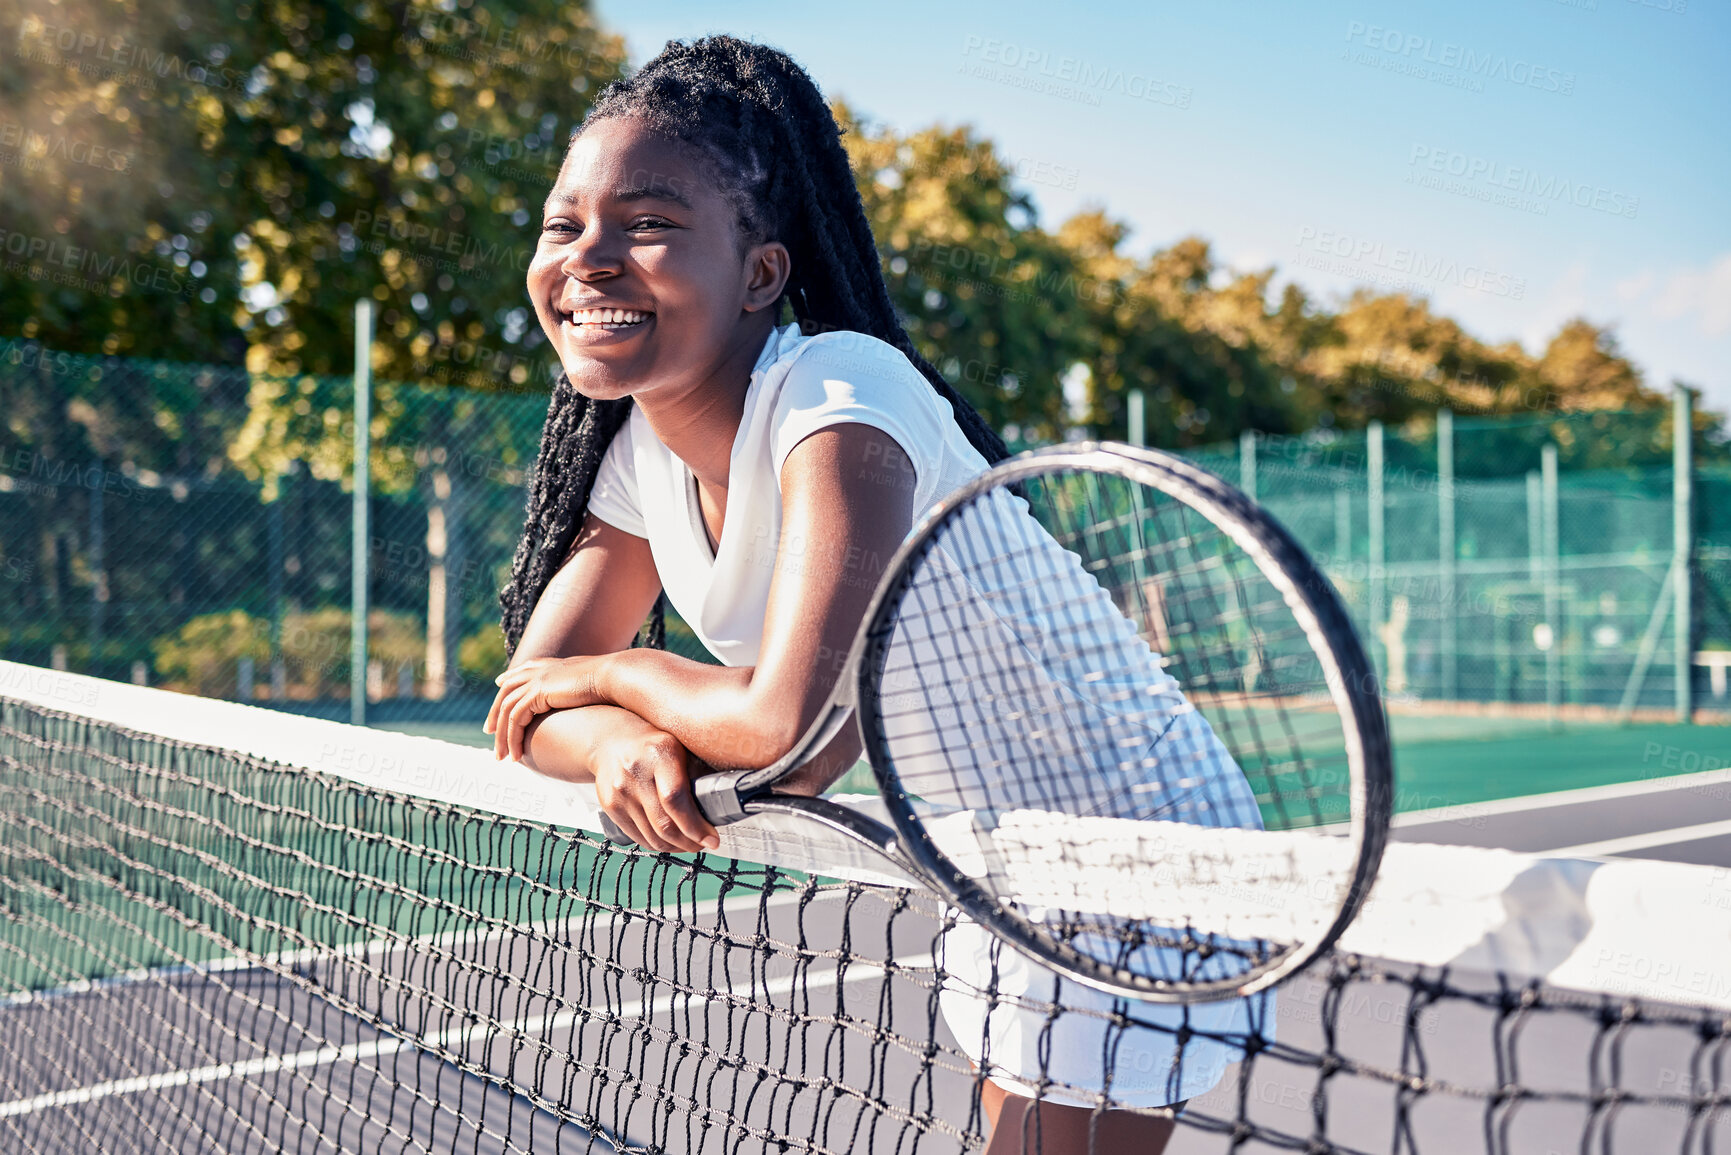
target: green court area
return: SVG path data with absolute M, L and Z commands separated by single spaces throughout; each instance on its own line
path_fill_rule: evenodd
M 493 747 L 493 738 L 483 732 L 481 720 L 469 721 L 407 722 L 377 725 L 373 728 L 422 736 L 464 745 L 488 748 Z
M 1669 723 L 1615 724 L 1611 722 L 1563 721 L 1553 728 L 1541 717 L 1397 716 L 1391 719 L 1395 743 L 1399 812 L 1716 770 L 1731 772 L 1731 726 Z
M 1553 727 L 1541 716 L 1395 715 L 1391 720 L 1396 752 L 1397 810 L 1403 812 L 1721 769 L 1731 778 L 1731 726 L 1669 723 L 1616 724 L 1610 721 L 1564 720 Z M 489 746 L 492 740 L 471 723 L 412 723 L 385 727 L 471 745 Z M 844 792 L 875 792 L 870 769 L 861 762 L 832 788 Z

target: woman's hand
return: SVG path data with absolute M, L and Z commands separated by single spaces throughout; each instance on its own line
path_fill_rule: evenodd
M 599 691 L 599 679 L 609 655 L 591 657 L 541 658 L 529 660 L 511 668 L 496 679 L 499 689 L 482 729 L 495 736 L 495 757 L 519 760 L 523 757 L 525 731 L 538 715 L 557 709 L 603 704 L 608 701 Z
M 596 745 L 591 761 L 597 797 L 602 808 L 633 841 L 649 850 L 676 852 L 712 850 L 719 846 L 719 835 L 697 808 L 692 789 L 693 769 L 700 765 L 673 736 L 644 723 L 641 728 L 627 727 L 613 733 Z

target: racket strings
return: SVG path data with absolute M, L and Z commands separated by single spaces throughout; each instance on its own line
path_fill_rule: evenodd
M 1331 688 L 1307 630 L 1250 555 L 1204 515 L 1158 490 L 1115 475 L 1078 471 L 1024 481 L 1023 496 L 988 489 L 949 513 L 908 565 L 898 603 L 877 629 L 878 719 L 895 779 L 934 812 L 968 812 L 989 850 L 979 866 L 980 884 L 1006 904 L 1017 905 L 1033 861 L 1018 861 L 994 837 L 1003 821 L 1024 812 L 1258 831 L 1333 827 L 1349 818 L 1347 747 Z M 1241 879 L 1210 857 L 1174 852 L 1162 868 L 1206 880 L 1193 892 L 1203 898 L 1160 922 L 1023 902 L 1022 911 L 1056 941 L 1117 969 L 1169 981 L 1232 978 L 1279 954 L 1280 942 L 1207 930 L 1206 895 L 1225 891 L 1276 905 L 1294 886 L 1333 886 L 1336 879 L 1304 880 L 1294 864 L 1272 859 Z M 1098 848 L 1060 840 L 1039 850 L 1064 869 L 1102 870 Z

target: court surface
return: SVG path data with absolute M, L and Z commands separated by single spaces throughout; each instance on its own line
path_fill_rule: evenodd
M 896 1120 L 936 1119 L 918 1150 L 955 1151 L 969 1119 L 971 1073 L 953 1060 L 922 1074 L 912 1056 L 873 1037 L 870 1028 L 887 999 L 898 1034 L 919 1036 L 929 1019 L 930 934 L 906 918 L 898 924 L 896 955 L 907 976 L 887 979 L 879 967 L 692 976 L 692 994 L 649 994 L 630 977 L 633 967 L 659 968 L 651 954 L 629 960 L 603 987 L 573 970 L 566 1005 L 501 1005 L 484 976 L 513 962 L 484 937 L 469 944 L 475 966 L 412 976 L 417 985 L 451 990 L 453 1005 L 406 1007 L 399 1026 L 424 1038 L 420 1047 L 343 1012 L 314 991 L 333 986 L 329 958 L 259 967 L 151 971 L 0 1007 L 0 1032 L 12 1053 L 30 1053 L 29 1040 L 82 1039 L 88 1046 L 74 1057 L 45 1044 L 29 1067 L 0 1073 L 0 1137 L 8 1150 L 47 1152 L 200 1150 L 297 1151 L 740 1150 L 703 1121 L 708 1112 L 809 1135 L 812 1150 L 904 1150 L 912 1138 Z M 1395 838 L 1563 854 L 1648 857 L 1731 868 L 1731 770 L 1676 773 L 1676 766 L 1731 756 L 1731 730 L 1717 727 L 1562 730 L 1486 725 L 1477 741 L 1450 740 L 1459 729 L 1408 725 L 1403 799 L 1450 798 L 1450 806 L 1402 807 Z M 1365 1066 L 1329 1076 L 1264 1055 L 1247 1084 L 1234 1077 L 1190 1106 L 1194 1116 L 1249 1120 L 1358 1151 L 1389 1151 L 1403 1127 L 1414 1151 L 1480 1151 L 1490 1127 L 1515 1151 L 1550 1151 L 1559 1135 L 1571 1150 L 1589 1123 L 1585 1106 L 1545 1101 L 1508 1110 L 1479 1099 L 1431 1093 L 1397 1113 L 1398 1094 L 1374 1072 L 1410 1069 L 1415 1045 L 1433 1077 L 1482 1088 L 1513 1054 L 1525 1084 L 1588 1094 L 1595 1025 L 1587 1016 L 1547 1018 L 1511 1042 L 1491 1011 L 1460 1000 L 1417 1011 L 1408 988 L 1392 983 L 1382 990 L 1351 987 L 1335 1017 L 1335 1047 Z M 737 1028 L 734 1000 L 772 1007 L 795 999 L 860 1005 L 859 1025 L 779 1033 L 773 1011 L 745 1018 L 747 1062 L 710 1080 L 702 1102 L 610 1097 L 605 1070 L 641 1063 L 640 1049 L 664 1050 L 671 1085 L 681 1040 Z M 1300 977 L 1280 991 L 1278 1040 L 1314 1053 L 1325 1048 L 1324 985 Z M 1690 1122 L 1686 1113 L 1639 1106 L 1608 1122 L 1614 1150 L 1676 1150 Z M 1689 1044 L 1657 1034 L 1618 1055 L 1624 1086 L 1663 1094 Z M 791 1090 L 759 1075 L 790 1068 L 789 1046 L 824 1053 L 825 1080 Z M 1228 1150 L 1229 1137 L 1182 1127 L 1170 1150 L 1185 1155 Z M 538 1091 L 542 1103 L 441 1060 L 439 1049 Z M 509 1040 L 473 1029 L 456 1002 L 518 1026 Z M 546 1109 L 553 1103 L 591 1105 L 597 1125 L 588 1130 Z M 363 973 L 389 986 L 393 948 L 374 947 Z M 1555 789 L 1587 749 L 1589 785 Z M 614 1015 L 644 1022 L 636 1031 L 603 1033 L 598 1024 Z M 1731 1145 L 1731 1119 L 1711 1123 L 1714 1142 Z M 1536 783 L 1553 789 L 1509 797 L 1509 788 Z M 1542 749 L 1536 763 L 1498 760 Z M 869 1124 L 878 1101 L 891 1103 L 889 1114 Z M 508 1141 L 490 1122 L 511 1119 Z M 1243 1151 L 1278 1150 L 1253 1141 Z

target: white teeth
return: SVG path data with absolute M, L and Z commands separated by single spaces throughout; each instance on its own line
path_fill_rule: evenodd
M 575 324 L 591 324 L 614 325 L 636 324 L 647 319 L 651 314 L 639 311 L 608 308 L 592 308 L 578 310 L 567 315 L 569 322 Z

